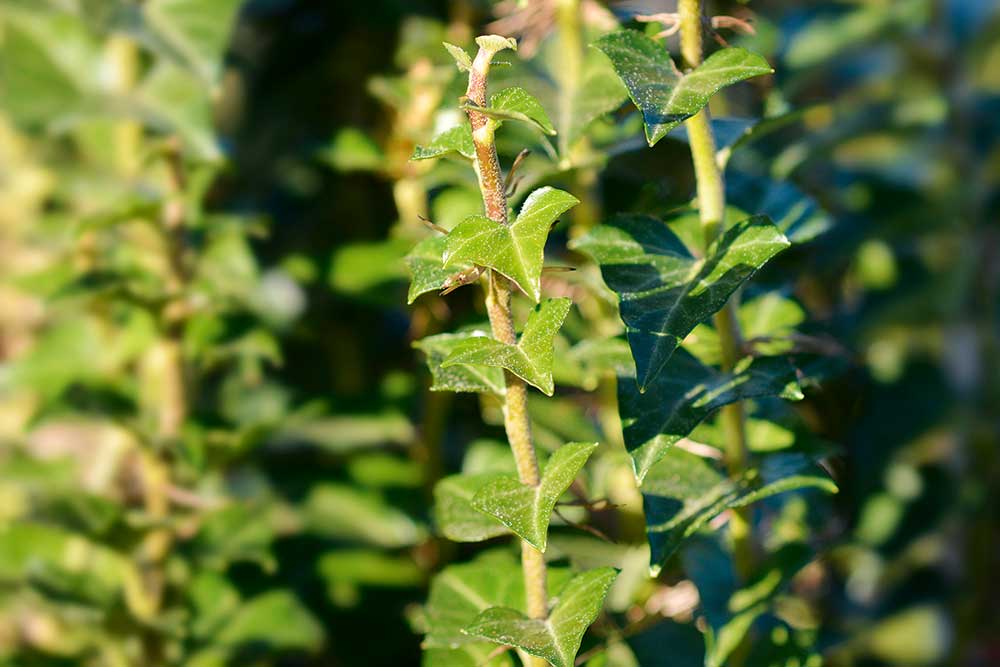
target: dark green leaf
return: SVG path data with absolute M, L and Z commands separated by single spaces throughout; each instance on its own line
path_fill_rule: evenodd
M 571 247 L 590 255 L 600 264 L 605 283 L 619 295 L 621 316 L 627 327 L 627 335 L 638 370 L 637 379 L 643 390 L 657 377 L 681 341 L 700 323 L 708 319 L 724 306 L 731 294 L 771 258 L 790 244 L 766 217 L 753 217 L 731 227 L 711 245 L 703 258 L 695 257 L 678 237 L 661 221 L 645 216 L 619 216 L 572 243 Z

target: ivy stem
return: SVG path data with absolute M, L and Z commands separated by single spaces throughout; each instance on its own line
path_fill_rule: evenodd
M 476 158 L 475 162 L 478 180 L 487 216 L 498 223 L 508 224 L 507 198 L 494 139 L 495 125 L 491 119 L 470 108 L 467 112 L 472 131 Z M 506 395 L 503 410 L 505 428 L 510 446 L 514 456 L 520 481 L 525 485 L 536 486 L 540 483 L 538 464 L 533 444 L 527 402 L 527 387 L 525 381 L 505 370 Z M 506 344 L 516 344 L 517 340 L 511 309 L 512 286 L 508 279 L 491 270 L 488 280 L 486 306 L 494 338 Z M 547 573 L 543 554 L 522 540 L 522 563 L 528 616 L 543 620 L 548 614 L 546 584 Z M 486 106 L 486 91 L 487 77 L 495 50 L 481 46 L 470 71 L 466 96 L 472 104 L 481 107 Z M 542 659 L 524 655 L 526 667 L 542 667 L 547 663 Z
M 726 202 L 723 175 L 716 158 L 716 144 L 710 121 L 709 111 L 707 107 L 685 122 L 695 171 L 699 213 L 704 233 L 704 243 L 706 251 L 723 229 Z M 745 411 L 741 401 L 721 408 L 720 415 L 725 441 L 725 459 L 730 476 L 737 476 L 745 470 L 748 458 Z M 695 68 L 702 62 L 703 48 L 702 0 L 680 0 L 679 5 L 681 54 L 687 68 Z M 730 301 L 713 319 L 719 337 L 723 370 L 731 371 L 739 358 L 740 334 L 734 301 Z M 752 568 L 752 550 L 750 526 L 746 510 L 733 512 L 729 523 L 737 572 L 744 578 L 749 575 Z

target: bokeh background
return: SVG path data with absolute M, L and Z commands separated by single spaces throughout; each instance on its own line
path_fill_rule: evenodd
M 414 144 L 427 141 L 462 89 L 441 40 L 463 43 L 485 31 L 519 35 L 522 57 L 555 58 L 545 45 L 562 29 L 555 2 L 536 2 L 527 21 L 518 2 L 270 0 L 1 0 L 0 5 L 0 665 L 179 665 L 388 666 L 419 664 L 419 610 L 431 574 L 466 551 L 431 537 L 428 491 L 442 473 L 456 471 L 469 442 L 503 434 L 495 424 L 483 430 L 476 397 L 447 398 L 427 391 L 429 380 L 411 340 L 480 317 L 470 293 L 407 308 L 404 254 L 423 233 L 418 213 L 444 223 L 476 207 L 475 192 L 443 164 L 408 163 Z M 1000 665 L 1000 450 L 1000 7 L 991 0 L 752 1 L 715 3 L 718 12 L 752 17 L 757 33 L 729 38 L 768 56 L 777 73 L 764 84 L 740 87 L 715 116 L 784 117 L 748 155 L 793 189 L 758 193 L 814 222 L 822 232 L 768 269 L 762 281 L 794 278 L 794 295 L 832 351 L 828 379 L 800 409 L 832 449 L 831 467 L 842 491 L 813 505 L 786 503 L 775 529 L 810 531 L 823 554 L 796 612 L 829 665 Z M 664 141 L 651 150 L 625 141 L 589 168 L 554 174 L 551 181 L 583 196 L 588 221 L 623 210 L 661 211 L 690 197 L 692 179 L 683 142 Z M 595 433 L 607 426 L 578 400 L 537 415 L 541 437 Z M 590 31 L 670 7 L 654 0 L 607 4 L 566 2 Z M 701 664 L 676 641 L 645 634 L 631 641 L 642 666 Z M 620 126 L 635 121 L 627 107 L 607 122 Z M 692 609 L 669 612 L 690 623 Z

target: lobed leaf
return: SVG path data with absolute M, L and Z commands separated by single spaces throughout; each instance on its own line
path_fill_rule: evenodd
M 539 486 L 524 485 L 515 477 L 504 475 L 486 482 L 473 496 L 471 506 L 480 512 L 495 518 L 541 552 L 545 552 L 550 519 L 557 501 L 566 491 L 580 472 L 589 457 L 597 447 L 598 443 L 568 443 L 556 451 L 545 466 Z
M 642 392 L 656 379 L 680 343 L 695 327 L 721 309 L 732 294 L 771 258 L 790 244 L 766 217 L 756 216 L 732 226 L 710 246 L 704 258 L 695 257 L 675 233 L 659 220 L 646 216 L 628 215 L 615 218 L 572 243 L 570 247 L 588 254 L 600 264 L 605 283 L 619 295 L 621 316 L 627 327 L 627 336 L 637 368 L 637 380 Z
M 666 49 L 652 38 L 633 30 L 625 30 L 603 36 L 593 45 L 607 55 L 628 90 L 629 95 L 642 114 L 645 124 L 647 141 L 651 147 L 672 129 L 704 108 L 712 96 L 724 87 L 752 77 L 774 72 L 763 57 L 741 48 L 726 48 L 714 53 L 690 73 L 682 74 L 676 67 Z
M 679 350 L 646 392 L 640 392 L 634 383 L 620 377 L 618 384 L 618 396 L 626 448 L 632 458 L 636 478 L 641 484 L 652 468 L 678 440 L 686 436 L 705 418 L 720 407 L 740 400 L 769 396 L 779 396 L 791 400 L 802 399 L 802 394 L 797 382 L 794 367 L 784 358 L 745 359 L 730 373 L 717 370 L 703 364 L 685 350 Z
M 456 345 L 451 353 L 441 364 L 442 369 L 457 365 L 494 367 L 506 369 L 551 397 L 554 391 L 552 372 L 553 364 L 553 341 L 569 310 L 571 302 L 568 298 L 547 299 L 530 314 L 520 339 L 516 345 L 510 345 L 485 336 L 470 336 L 460 344 Z
M 511 608 L 493 607 L 485 610 L 463 631 L 470 636 L 480 637 L 504 645 L 514 646 L 530 654 L 543 658 L 555 667 L 573 667 L 584 633 L 597 617 L 609 589 L 617 575 L 617 571 L 611 567 L 592 570 L 576 576 L 560 591 L 547 619 L 532 619 Z
M 414 343 L 414 347 L 424 352 L 433 381 L 430 391 L 448 391 L 470 393 L 486 393 L 503 396 L 506 390 L 502 369 L 490 365 L 478 364 L 447 364 L 443 363 L 456 351 L 464 348 L 471 341 L 493 341 L 482 331 L 473 331 L 453 334 L 441 334 L 425 338 Z
M 543 250 L 550 228 L 559 216 L 578 203 L 578 199 L 563 191 L 548 186 L 533 191 L 525 201 L 520 212 L 511 225 L 505 225 L 481 215 L 470 216 L 452 230 L 448 236 L 444 263 L 447 268 L 471 263 L 494 269 L 516 283 L 520 289 L 538 303 L 541 295 L 540 279 L 543 266 Z
M 816 488 L 832 493 L 837 491 L 836 485 L 811 456 L 801 452 L 782 452 L 766 456 L 758 466 L 748 470 L 737 479 L 731 479 L 720 472 L 707 460 L 684 450 L 673 448 L 651 469 L 641 485 L 650 551 L 650 566 L 655 572 L 670 558 L 684 541 L 695 534 L 717 516 L 730 509 L 743 507 L 770 496 L 787 491 L 805 488 Z

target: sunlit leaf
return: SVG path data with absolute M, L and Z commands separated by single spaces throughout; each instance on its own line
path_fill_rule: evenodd
M 515 477 L 503 476 L 488 482 L 477 490 L 472 500 L 472 506 L 481 512 L 494 517 L 540 551 L 545 552 L 549 522 L 557 500 L 565 493 L 597 446 L 597 443 L 568 443 L 555 452 L 544 467 L 539 486 L 524 485 Z
M 470 263 L 492 268 L 513 281 L 537 303 L 541 297 L 540 279 L 543 266 L 543 250 L 551 227 L 558 217 L 578 203 L 578 199 L 563 191 L 549 187 L 543 187 L 532 192 L 525 201 L 520 212 L 511 224 L 505 225 L 481 215 L 469 217 L 452 230 L 447 237 L 446 266 L 452 267 Z
M 651 147 L 672 129 L 701 110 L 715 93 L 724 87 L 746 79 L 773 71 L 764 58 L 741 48 L 726 48 L 714 53 L 691 72 L 683 74 L 676 68 L 665 46 L 638 31 L 624 30 L 603 37 L 593 45 L 608 56 L 628 90 L 630 97 L 643 115 L 648 143 Z
M 483 366 L 506 369 L 548 395 L 552 395 L 554 388 L 552 373 L 553 363 L 553 340 L 568 313 L 571 303 L 568 297 L 544 300 L 530 315 L 517 345 L 506 344 L 486 336 L 471 336 L 455 348 L 440 366 L 446 369 L 456 365 Z
M 514 120 L 528 123 L 536 127 L 543 132 L 553 136 L 556 132 L 550 119 L 539 101 L 522 88 L 518 87 L 510 87 L 491 95 L 488 107 L 479 107 L 471 104 L 467 107 L 496 120 Z
M 470 160 L 475 160 L 475 149 L 470 126 L 466 122 L 438 134 L 427 146 L 417 146 L 410 160 L 421 160 L 435 158 L 454 152 Z
M 599 568 L 576 576 L 560 590 L 548 617 L 543 620 L 529 618 L 517 610 L 504 607 L 492 607 L 479 614 L 473 623 L 465 628 L 466 633 L 504 645 L 515 646 L 530 654 L 544 658 L 555 667 L 573 667 L 583 635 L 599 613 L 607 593 L 617 574 L 613 568 Z

